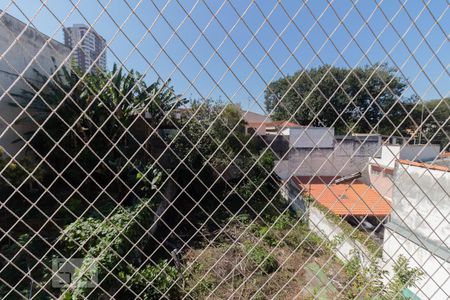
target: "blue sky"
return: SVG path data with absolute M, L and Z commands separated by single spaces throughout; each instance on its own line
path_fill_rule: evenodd
M 134 69 L 147 74 L 147 80 L 171 78 L 176 91 L 190 98 L 210 97 L 241 104 L 245 108 L 260 112 L 263 107 L 264 89 L 270 81 L 304 68 L 316 67 L 325 63 L 343 67 L 353 67 L 382 62 L 399 69 L 397 74 L 410 82 L 406 95 L 416 93 L 424 99 L 431 99 L 449 96 L 450 79 L 448 72 L 450 49 L 445 33 L 449 28 L 450 20 L 446 1 L 431 1 L 425 4 L 420 1 L 399 1 L 395 0 L 377 1 L 316 0 L 312 1 L 232 1 L 199 1 L 187 0 L 169 1 L 143 0 L 0 0 L 0 8 L 28 23 L 31 19 L 32 26 L 62 42 L 62 25 L 69 26 L 75 23 L 91 24 L 109 42 L 108 59 L 109 68 L 115 62 L 121 63 L 128 69 Z

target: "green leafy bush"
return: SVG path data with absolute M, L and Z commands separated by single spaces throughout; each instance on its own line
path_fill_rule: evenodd
M 66 245 L 66 251 L 73 253 L 79 253 L 84 259 L 78 275 L 74 278 L 75 284 L 70 293 L 72 299 L 80 299 L 91 293 L 99 297 L 104 294 L 105 289 L 109 293 L 117 293 L 123 296 L 141 292 L 143 299 L 157 299 L 165 292 L 176 293 L 177 287 L 170 288 L 178 276 L 175 268 L 168 266 L 167 262 L 161 262 L 155 265 L 151 263 L 144 265 L 140 262 L 146 261 L 145 250 L 151 238 L 146 230 L 151 226 L 154 216 L 152 212 L 155 208 L 155 204 L 146 199 L 139 204 L 131 208 L 119 208 L 111 217 L 101 220 L 90 217 L 79 219 L 65 228 L 62 234 L 62 239 Z M 98 273 L 98 278 L 102 279 L 101 288 L 91 289 L 86 286 L 86 278 L 91 278 L 92 272 Z M 121 291 L 114 289 L 123 285 Z M 152 285 L 147 285 L 148 280 L 152 281 Z M 96 269 L 92 269 L 92 265 L 96 265 Z
M 12 158 L 8 156 L 4 149 L 0 146 L 0 171 L 2 171 L 2 178 L 0 178 L 0 187 L 6 188 L 7 187 L 12 188 L 16 188 L 22 185 L 26 187 L 28 190 L 32 189 L 35 184 L 36 186 L 36 180 L 41 180 L 44 175 L 42 168 L 36 168 L 36 162 L 31 156 L 27 155 L 22 156 L 20 159 L 13 160 Z M 32 177 L 30 178 L 29 173 L 32 173 Z

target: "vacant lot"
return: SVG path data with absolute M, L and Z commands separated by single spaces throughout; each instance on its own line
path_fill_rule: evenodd
M 208 247 L 190 250 L 185 254 L 184 259 L 186 267 L 185 289 L 192 299 L 251 299 L 273 299 L 308 299 L 312 298 L 329 299 L 340 295 L 344 298 L 344 289 L 347 279 L 343 266 L 328 250 L 329 245 L 317 236 L 308 230 L 306 224 L 301 223 L 287 216 L 283 216 L 277 223 L 260 222 L 248 226 L 245 217 L 234 221 L 218 234 L 218 242 Z

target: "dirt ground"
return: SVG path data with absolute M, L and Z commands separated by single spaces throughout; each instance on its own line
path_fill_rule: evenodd
M 235 223 L 224 230 L 221 242 L 203 248 L 187 250 L 183 258 L 186 267 L 185 290 L 191 299 L 261 299 L 320 299 L 343 298 L 338 296 L 347 279 L 341 263 L 322 246 L 323 242 L 318 237 L 311 234 L 303 225 L 295 226 L 281 226 L 267 230 L 265 226 L 254 226 L 250 228 L 244 224 Z M 261 232 L 267 233 L 261 238 Z

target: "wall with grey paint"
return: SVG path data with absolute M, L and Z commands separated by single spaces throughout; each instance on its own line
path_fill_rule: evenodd
M 28 82 L 32 82 L 39 85 L 41 81 L 37 75 L 36 71 L 48 77 L 63 63 L 70 64 L 70 49 L 64 45 L 52 39 L 33 28 L 28 26 L 10 15 L 0 11 L 0 114 L 0 146 L 12 155 L 16 153 L 24 146 L 23 142 L 14 142 L 26 133 L 34 130 L 36 126 L 29 118 L 24 110 L 12 106 L 10 104 L 21 100 L 15 95 L 20 93 L 24 89 L 30 89 Z M 14 122 L 18 118 L 23 120 L 20 123 Z
M 314 149 L 304 148 L 295 148 L 291 149 L 288 155 L 288 164 L 289 170 L 287 173 L 294 176 L 343 176 L 358 172 L 362 172 L 363 176 L 361 180 L 369 184 L 368 167 L 369 158 L 376 156 L 378 154 L 381 144 L 377 141 L 370 141 L 362 142 L 354 138 L 350 138 L 345 140 L 336 140 L 333 148 L 318 148 Z

